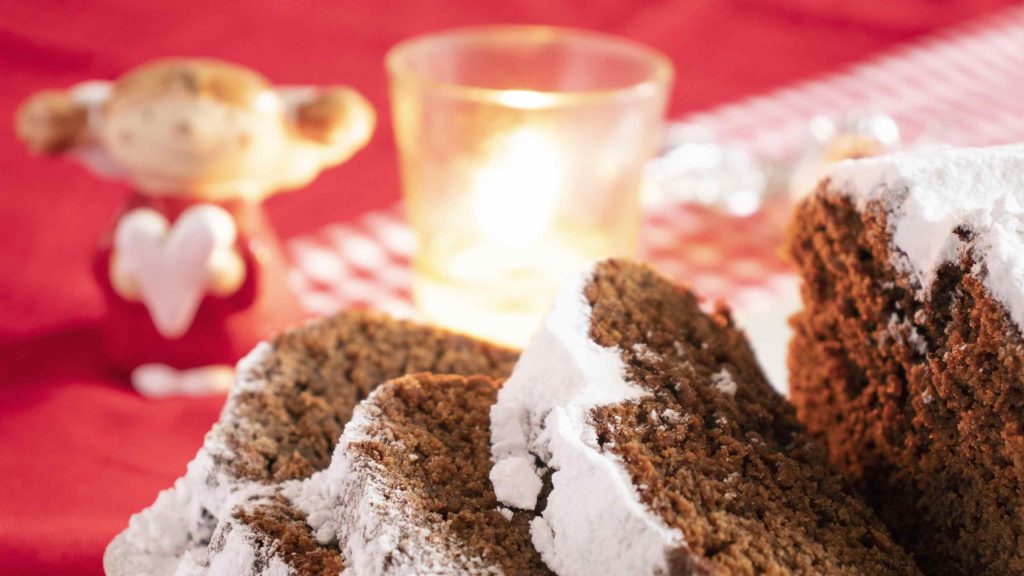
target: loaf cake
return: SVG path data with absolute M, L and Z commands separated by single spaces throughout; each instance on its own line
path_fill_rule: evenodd
M 898 540 L 915 555 L 923 571 L 930 574 L 1024 574 L 1024 346 L 1021 329 L 1024 324 L 1024 144 L 991 148 L 924 150 L 838 164 L 796 211 L 787 246 L 802 276 L 803 311 L 793 318 L 794 335 L 789 356 L 792 400 L 806 428 L 826 442 L 831 460 L 852 480 Z
M 511 510 L 499 505 L 490 482 L 489 415 L 501 381 L 489 377 L 417 374 L 383 384 L 358 406 L 343 435 L 325 479 L 330 492 L 337 495 L 328 505 L 351 573 L 364 576 L 399 574 L 550 574 L 531 544 L 529 530 L 532 512 Z
M 350 312 L 288 332 L 258 347 L 238 365 L 238 380 L 219 419 L 183 478 L 159 495 L 153 505 L 132 517 L 129 527 L 110 544 L 103 562 L 109 576 L 160 576 L 166 574 L 280 575 L 337 574 L 345 565 L 331 529 L 318 509 L 320 492 L 314 476 L 329 466 L 336 443 L 356 404 L 381 383 L 408 373 L 427 372 L 507 377 L 518 353 L 454 334 L 365 312 Z
M 826 460 L 826 455 L 798 423 L 791 406 L 773 390 L 757 366 L 748 343 L 722 307 L 705 314 L 694 296 L 643 265 L 610 259 L 599 264 L 561 291 L 546 319 L 499 393 L 491 414 L 492 481 L 497 498 L 508 508 L 539 514 L 531 523 L 531 540 L 547 566 L 562 576 L 601 574 L 861 574 L 865 575 L 920 574 L 907 553 L 894 543 L 883 525 Z

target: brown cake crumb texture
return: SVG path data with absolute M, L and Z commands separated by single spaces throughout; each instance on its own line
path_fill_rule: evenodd
M 221 432 L 233 453 L 231 461 L 222 463 L 239 478 L 271 484 L 306 477 L 327 466 L 346 422 L 350 419 L 353 408 L 379 384 L 405 374 L 423 371 L 505 377 L 510 373 L 519 353 L 466 337 L 368 312 L 347 312 L 283 334 L 273 342 L 273 352 L 257 368 L 258 377 L 267 383 L 261 390 L 239 393 L 230 406 L 231 417 L 221 422 Z M 275 544 L 273 549 L 300 574 L 339 573 L 330 571 L 341 558 L 332 547 L 319 546 L 298 511 L 281 503 L 252 506 L 235 516 Z
M 409 373 L 425 371 L 446 374 L 479 374 L 503 377 L 510 373 L 519 354 L 463 336 L 370 313 L 346 313 L 301 329 L 286 333 L 275 340 L 273 356 L 261 368 L 267 384 L 261 391 L 241 394 L 236 406 L 236 417 L 227 433 L 228 441 L 236 456 L 231 464 L 239 478 L 277 482 L 306 477 L 328 465 L 335 445 L 355 406 L 380 383 Z
M 719 307 L 711 316 L 701 312 L 692 293 L 676 287 L 646 267 L 618 260 L 599 264 L 585 294 L 593 309 L 591 337 L 601 345 L 620 347 L 630 380 L 653 394 L 640 400 L 594 409 L 592 417 L 601 447 L 621 458 L 644 504 L 684 535 L 687 547 L 672 559 L 673 574 L 919 574 L 909 556 L 892 541 L 885 528 L 828 463 L 824 451 L 802 430 L 790 405 L 767 384 L 743 335 L 734 327 L 727 311 Z M 736 385 L 735 397 L 722 391 L 722 369 Z
M 984 264 L 967 251 L 958 262 L 943 265 L 924 299 L 916 296 L 919 288 L 895 267 L 888 217 L 883 206 L 873 203 L 862 214 L 843 196 L 818 194 L 798 208 L 787 244 L 803 278 L 804 310 L 792 319 L 795 335 L 791 344 L 789 362 L 793 400 L 799 416 L 813 433 L 827 442 L 831 460 L 855 481 L 900 542 L 913 552 L 925 573 L 939 575 L 1024 574 L 1024 385 L 1024 348 L 1020 333 L 1001 304 L 995 300 L 978 279 L 985 276 Z M 956 232 L 969 243 L 972 231 L 961 229 Z
M 354 459 L 363 461 L 366 471 L 387 471 L 387 477 L 382 479 L 395 496 L 388 499 L 406 506 L 409 521 L 428 530 L 427 537 L 436 547 L 450 551 L 452 573 L 476 573 L 482 565 L 487 574 L 497 565 L 506 574 L 550 574 L 531 544 L 529 529 L 531 514 L 517 510 L 510 522 L 502 515 L 490 481 L 490 409 L 495 401 L 500 380 L 481 376 L 470 377 L 417 374 L 388 382 L 377 391 L 368 409 L 367 439 L 349 443 L 348 448 Z M 416 550 L 402 550 L 414 559 Z
M 236 507 L 232 513 L 235 520 L 247 526 L 252 534 L 256 563 L 252 568 L 254 573 L 260 573 L 267 568 L 274 557 L 278 557 L 292 568 L 295 574 L 306 576 L 338 576 L 344 566 L 343 558 L 336 547 L 319 545 L 310 532 L 304 514 L 293 506 L 284 498 L 278 495 Z M 213 552 L 223 545 L 216 540 L 210 544 Z

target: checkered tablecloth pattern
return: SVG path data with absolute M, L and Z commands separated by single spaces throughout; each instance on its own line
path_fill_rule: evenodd
M 985 145 L 1024 140 L 1024 7 L 1018 7 L 934 36 L 831 75 L 681 119 L 710 129 L 723 141 L 743 148 L 760 157 L 771 159 L 791 158 L 810 143 L 809 119 L 816 115 L 838 116 L 851 111 L 880 111 L 893 116 L 910 139 L 923 135 L 956 145 Z M 649 208 L 642 231 L 642 257 L 667 274 L 693 287 L 708 299 L 725 299 L 738 309 L 792 293 L 795 281 L 777 255 L 781 224 L 760 215 L 740 220 L 695 206 L 677 205 Z M 312 312 L 325 314 L 347 307 L 373 307 L 401 317 L 416 316 L 411 301 L 410 257 L 415 249 L 415 238 L 396 206 L 367 214 L 355 221 L 331 225 L 308 236 L 293 239 L 287 244 L 295 265 L 294 283 L 304 305 Z

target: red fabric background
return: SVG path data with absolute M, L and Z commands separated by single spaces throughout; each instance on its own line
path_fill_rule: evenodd
M 823 0 L 541 0 L 456 3 L 436 0 L 314 3 L 267 0 L 256 2 L 189 0 L 150 2 L 63 2 L 38 0 L 0 3 L 0 299 L 0 574 L 100 574 L 102 548 L 130 517 L 181 474 L 219 410 L 222 399 L 145 401 L 103 370 L 96 335 L 102 300 L 88 269 L 95 239 L 126 193 L 120 188 L 97 181 L 69 162 L 30 160 L 12 136 L 11 117 L 16 104 L 32 91 L 93 78 L 111 78 L 144 60 L 167 55 L 205 55 L 230 59 L 258 68 L 275 82 L 348 83 L 357 87 L 376 104 L 382 120 L 371 145 L 348 164 L 324 175 L 309 189 L 269 201 L 270 218 L 285 237 L 395 201 L 398 191 L 382 57 L 389 46 L 411 35 L 456 25 L 488 23 L 547 23 L 603 30 L 641 40 L 670 54 L 679 74 L 671 108 L 676 115 L 735 99 L 827 71 L 932 30 L 998 9 L 1006 0 L 853 0 L 830 2 Z

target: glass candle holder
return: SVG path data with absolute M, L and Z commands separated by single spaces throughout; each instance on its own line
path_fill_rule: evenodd
M 419 241 L 414 260 L 414 299 L 427 320 L 500 343 L 522 346 L 533 332 L 560 284 L 594 259 L 635 255 L 641 218 L 640 197 L 644 165 L 658 148 L 673 71 L 668 59 L 656 51 L 630 41 L 596 33 L 548 27 L 506 26 L 461 29 L 418 37 L 395 46 L 387 55 L 395 132 L 399 151 L 405 208 Z

